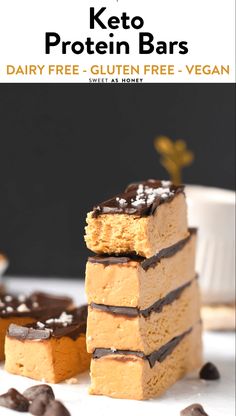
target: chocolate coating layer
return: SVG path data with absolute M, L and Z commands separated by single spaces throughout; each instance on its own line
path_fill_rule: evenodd
M 46 319 L 54 315 L 56 315 L 72 306 L 72 299 L 68 297 L 62 296 L 58 296 L 45 293 L 41 292 L 33 292 L 30 296 L 26 296 L 23 301 L 20 295 L 18 296 L 10 294 L 6 294 L 0 297 L 0 318 L 7 318 L 15 316 L 18 317 L 31 317 L 37 320 L 40 319 Z
M 93 217 L 97 217 L 102 214 L 126 214 L 135 215 L 140 217 L 152 215 L 155 211 L 157 207 L 163 203 L 169 202 L 179 193 L 184 192 L 184 185 L 179 185 L 177 186 L 171 183 L 166 187 L 167 192 L 165 198 L 160 195 L 153 193 L 153 198 L 150 198 L 150 193 L 148 193 L 151 189 L 155 189 L 154 190 L 163 188 L 163 181 L 157 180 L 149 180 L 141 182 L 132 184 L 127 187 L 124 192 L 118 194 L 112 198 L 99 204 L 98 206 L 94 207 L 93 213 Z M 139 190 L 140 185 L 143 186 L 144 192 L 142 197 L 143 203 L 137 204 L 135 203 Z
M 107 266 L 117 264 L 125 264 L 129 262 L 134 261 L 141 263 L 143 259 L 144 258 L 137 255 L 130 254 L 126 256 L 120 256 L 112 255 L 114 256 L 106 255 L 97 255 L 88 257 L 88 262 L 96 264 L 102 264 L 105 266 Z
M 86 330 L 87 312 L 87 305 L 85 305 L 68 312 L 72 317 L 71 323 L 66 323 L 62 321 L 58 322 L 60 316 L 56 316 L 52 319 L 44 321 L 40 321 L 40 328 L 37 322 L 23 326 L 12 324 L 9 326 L 7 334 L 9 337 L 13 337 L 20 340 L 26 340 L 24 339 L 33 340 L 46 340 L 52 337 L 57 338 L 65 337 L 69 337 L 74 340 L 76 340 L 80 334 L 85 334 Z
M 179 298 L 184 290 L 192 284 L 192 280 L 186 283 L 178 288 L 170 292 L 164 297 L 155 302 L 154 304 L 147 308 L 142 310 L 136 307 L 129 307 L 121 306 L 123 307 L 114 306 L 110 306 L 101 304 L 91 303 L 92 308 L 101 310 L 110 313 L 118 315 L 123 315 L 129 317 L 135 317 L 140 316 L 147 317 L 153 312 L 157 313 L 161 313 L 164 306 L 170 304 L 174 301 Z
M 121 355 L 132 356 L 134 355 L 140 358 L 148 361 L 151 368 L 154 366 L 157 361 L 162 362 L 169 355 L 170 355 L 175 348 L 182 340 L 182 339 L 192 331 L 192 327 L 180 335 L 175 337 L 166 344 L 157 350 L 146 356 L 142 351 L 119 350 L 113 350 L 106 348 L 96 348 L 93 353 L 93 358 L 96 359 L 109 355 Z

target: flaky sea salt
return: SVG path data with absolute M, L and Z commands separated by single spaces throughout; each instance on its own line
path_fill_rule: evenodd
M 162 187 L 170 187 L 171 185 L 171 181 L 165 180 L 163 180 L 161 181 Z
M 62 323 L 66 323 L 68 324 L 72 323 L 73 317 L 72 315 L 65 313 L 67 312 L 62 312 L 62 313 L 59 318 L 59 319 Z
M 139 198 L 141 199 L 138 199 L 131 203 L 131 204 L 133 207 L 137 207 L 141 205 L 144 205 L 146 202 L 147 201 L 143 198 Z
M 45 324 L 41 323 L 43 322 L 38 321 L 37 323 L 37 327 L 41 329 L 44 329 L 45 328 Z
M 116 197 L 116 200 L 121 207 L 125 207 L 127 205 L 127 201 L 123 198 Z
M 56 320 L 58 323 L 58 319 L 55 319 L 51 318 L 47 320 L 46 319 L 46 324 L 50 324 L 48 325 L 55 323 L 56 323 Z
M 54 324 L 58 323 L 64 325 L 62 326 L 67 326 L 67 325 L 72 323 L 73 319 L 73 316 L 66 313 L 67 312 L 62 312 L 62 313 L 59 318 L 52 318 L 47 320 L 46 323 L 47 324 Z
M 137 189 L 136 194 L 139 195 L 143 193 L 144 191 L 144 186 L 141 184 L 140 184 Z
M 123 198 L 121 198 L 119 199 L 119 203 L 122 207 L 123 206 L 127 205 L 127 201 Z
M 170 193 L 170 189 L 169 188 L 165 188 L 161 187 L 154 190 L 154 192 L 155 194 L 161 196 L 162 194 L 166 194 Z
M 17 311 L 22 312 L 26 312 L 30 310 L 26 305 L 26 304 L 23 303 L 17 307 Z
M 141 206 L 145 204 L 148 206 L 152 205 L 158 195 L 160 198 L 165 199 L 174 194 L 170 189 L 171 182 L 169 181 L 161 181 L 161 186 L 157 188 L 153 188 L 149 186 L 145 186 L 142 184 L 139 185 L 136 192 L 136 196 L 135 199 L 131 199 L 131 204 L 133 207 L 137 207 Z

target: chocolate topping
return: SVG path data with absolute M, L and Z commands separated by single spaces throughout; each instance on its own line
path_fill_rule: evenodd
M 193 280 L 191 280 L 174 290 L 170 292 L 164 297 L 160 299 L 153 304 L 149 307 L 145 309 L 140 309 L 136 307 L 114 306 L 110 306 L 101 304 L 91 303 L 92 308 L 101 310 L 110 313 L 118 315 L 123 315 L 129 317 L 135 317 L 140 316 L 147 317 L 153 312 L 157 313 L 161 313 L 164 306 L 170 304 L 174 301 L 179 298 L 184 290 L 191 285 Z
M 80 334 L 85 334 L 86 330 L 87 312 L 87 305 L 85 305 L 68 312 L 68 314 L 65 312 L 50 319 L 43 321 L 37 322 L 23 326 L 12 324 L 8 327 L 7 335 L 21 340 L 29 339 L 30 340 L 44 340 L 53 337 L 55 338 L 68 337 L 72 338 L 73 340 L 77 339 Z
M 88 262 L 93 263 L 97 263 L 102 264 L 105 266 L 107 266 L 117 264 L 125 264 L 132 261 L 140 262 L 141 263 L 143 259 L 144 258 L 136 255 L 130 254 L 126 256 L 120 256 L 116 255 L 112 256 L 108 255 L 97 255 L 88 257 Z
M 14 316 L 27 317 L 31 317 L 35 319 L 46 319 L 52 316 L 60 313 L 61 311 L 66 310 L 72 305 L 72 299 L 68 297 L 62 296 L 57 296 L 51 295 L 41 292 L 34 292 L 29 296 L 21 295 L 15 296 L 17 295 L 6 294 L 0 297 L 0 318 L 6 318 Z
M 0 406 L 14 410 L 21 412 L 26 412 L 28 411 L 29 403 L 27 399 L 16 390 L 12 388 L 8 390 L 8 392 L 0 396 Z
M 171 246 L 161 250 L 155 255 L 147 259 L 143 257 L 133 254 L 129 254 L 121 256 L 98 255 L 87 258 L 90 263 L 97 263 L 102 264 L 105 266 L 116 264 L 124 264 L 133 261 L 139 262 L 142 268 L 146 271 L 151 267 L 155 267 L 158 262 L 163 258 L 171 257 L 171 256 L 175 255 L 178 251 L 182 250 L 187 243 L 189 241 L 193 234 L 196 234 L 197 230 L 196 228 L 190 228 L 189 231 L 190 235 L 186 238 Z
M 148 216 L 153 214 L 158 206 L 165 202 L 169 202 L 179 193 L 184 193 L 184 186 L 182 185 L 177 186 L 168 181 L 151 180 L 141 182 L 132 184 L 127 187 L 124 192 L 121 193 L 108 200 L 103 202 L 94 208 L 93 213 L 93 217 L 97 217 L 102 214 L 126 214 L 135 215 L 139 217 Z
M 30 401 L 32 401 L 37 397 L 42 394 L 46 394 L 53 399 L 55 398 L 54 393 L 52 389 L 49 385 L 44 384 L 40 384 L 38 385 L 37 385 L 30 387 L 23 392 L 23 396 L 27 398 Z
M 157 350 L 146 356 L 142 351 L 119 350 L 114 350 L 106 348 L 96 348 L 93 353 L 93 358 L 96 359 L 109 355 L 123 355 L 128 356 L 132 358 L 132 356 L 136 356 L 140 358 L 148 361 L 151 368 L 154 366 L 157 361 L 160 362 L 164 361 L 167 356 L 170 355 L 175 348 L 182 340 L 182 339 L 192 331 L 192 327 L 180 335 L 175 337 Z
M 202 368 L 200 371 L 199 375 L 201 379 L 208 380 L 217 380 L 220 378 L 220 374 L 217 368 L 213 363 L 209 362 L 207 362 Z
M 206 412 L 204 410 L 202 406 L 202 405 L 195 403 L 196 404 L 192 404 L 184 409 L 180 412 L 180 416 L 208 416 Z

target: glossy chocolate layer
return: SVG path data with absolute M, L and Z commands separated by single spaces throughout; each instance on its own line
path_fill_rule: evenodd
M 86 330 L 87 312 L 87 305 L 85 305 L 80 307 L 66 313 L 65 312 L 60 315 L 57 315 L 53 318 L 43 321 L 37 322 L 23 326 L 12 324 L 9 326 L 7 334 L 9 336 L 21 340 L 45 340 L 54 337 L 54 338 L 69 337 L 76 340 L 80 334 L 85 334 Z
M 134 261 L 141 263 L 144 258 L 137 255 L 130 254 L 126 256 L 120 256 L 116 255 L 112 256 L 108 255 L 97 255 L 88 257 L 88 262 L 96 264 L 97 263 L 102 264 L 105 266 L 107 266 L 117 264 L 125 264 L 129 262 Z
M 0 318 L 19 317 L 31 317 L 34 319 L 46 319 L 51 316 L 59 314 L 61 311 L 66 310 L 71 307 L 73 303 L 71 298 L 63 296 L 58 296 L 45 293 L 41 292 L 33 292 L 30 296 L 18 295 L 7 294 L 0 296 Z
M 160 299 L 153 304 L 149 307 L 145 309 L 140 309 L 136 307 L 129 307 L 121 306 L 123 307 L 115 306 L 110 306 L 101 304 L 91 303 L 92 308 L 104 311 L 108 313 L 130 317 L 135 317 L 140 316 L 147 317 L 153 312 L 158 313 L 162 312 L 163 307 L 170 304 L 179 298 L 184 290 L 192 284 L 193 280 L 191 280 L 174 290 L 170 292 L 164 297 Z
M 96 255 L 88 258 L 88 262 L 93 263 L 98 263 L 102 264 L 106 266 L 117 264 L 125 264 L 129 262 L 134 261 L 139 262 L 142 268 L 146 271 L 151 267 L 155 267 L 156 265 L 161 259 L 171 257 L 173 256 L 185 246 L 192 236 L 194 234 L 196 234 L 197 230 L 196 228 L 190 228 L 189 231 L 190 235 L 186 238 L 171 246 L 163 249 L 155 255 L 147 259 L 143 257 L 137 255 L 131 254 L 123 256 Z
M 167 181 L 153 180 L 148 180 L 141 182 L 132 184 L 127 187 L 124 192 L 121 193 L 108 200 L 101 203 L 93 209 L 93 217 L 97 217 L 102 214 L 126 214 L 135 215 L 140 217 L 152 215 L 158 206 L 165 202 L 169 202 L 179 193 L 184 193 L 184 185 L 177 186 Z
M 116 355 L 135 356 L 148 361 L 151 368 L 154 366 L 157 361 L 162 362 L 169 355 L 170 355 L 175 348 L 182 340 L 182 339 L 192 331 L 192 328 L 190 328 L 180 335 L 175 337 L 166 344 L 157 350 L 146 356 L 142 351 L 119 350 L 115 350 L 104 348 L 96 348 L 92 355 L 94 359 L 98 359 L 105 356 L 111 355 Z

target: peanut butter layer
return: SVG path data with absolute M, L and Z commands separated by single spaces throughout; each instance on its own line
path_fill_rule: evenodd
M 109 396 L 115 398 L 120 398 L 141 400 L 159 396 L 165 392 L 168 388 L 187 373 L 200 367 L 202 363 L 201 325 L 197 324 L 190 332 L 185 335 L 169 354 L 167 354 L 162 362 L 157 361 L 152 368 L 147 360 L 135 355 L 115 354 L 107 355 L 98 359 L 92 359 L 91 364 L 91 381 L 90 394 L 103 395 Z
M 115 258 L 113 262 L 109 262 L 110 257 L 104 257 L 104 261 L 99 261 L 99 258 L 94 257 L 86 264 L 86 278 L 85 285 L 88 303 L 92 303 L 121 306 L 134 307 L 144 309 L 153 304 L 156 300 L 165 296 L 171 291 L 187 282 L 193 278 L 195 274 L 195 257 L 196 235 L 194 231 L 190 230 L 191 234 L 183 242 L 179 250 L 170 256 L 162 257 L 147 268 L 143 268 L 143 258 Z
M 14 323 L 18 325 L 23 325 L 30 324 L 36 321 L 31 317 L 8 317 L 10 318 L 1 319 L 0 317 L 0 361 L 4 360 L 4 349 L 5 337 L 7 330 L 10 325 L 10 324 Z
M 57 383 L 66 379 L 74 376 L 79 373 L 84 371 L 89 368 L 90 358 L 89 354 L 86 351 L 85 335 L 80 335 L 76 340 L 68 337 L 52 338 L 35 342 L 35 340 L 21 340 L 7 336 L 6 335 L 5 350 L 6 357 L 5 366 L 6 371 L 11 373 L 28 377 L 37 380 L 44 380 L 49 383 Z
M 73 310 L 68 313 L 64 312 L 59 316 L 47 320 L 43 322 L 40 321 L 23 327 L 13 324 L 8 328 L 5 345 L 5 351 L 6 359 L 5 366 L 6 370 L 12 373 L 22 375 L 39 380 L 44 379 L 48 382 L 56 383 L 83 371 L 88 368 L 90 359 L 89 355 L 86 351 L 85 333 L 86 329 L 87 305 Z
M 167 197 L 160 203 L 157 202 L 163 197 L 161 195 L 151 198 L 152 202 L 148 205 L 149 197 L 155 194 L 148 193 L 151 187 L 147 186 L 143 199 L 144 203 L 139 208 L 138 204 L 132 208 L 132 204 L 138 203 L 135 199 L 139 197 L 138 191 L 132 191 L 132 195 L 128 192 L 111 200 L 113 205 L 117 204 L 114 209 L 109 207 L 110 202 L 101 204 L 99 211 L 98 207 L 87 215 L 87 223 L 85 239 L 88 248 L 97 253 L 134 253 L 147 258 L 152 256 L 164 248 L 174 244 L 188 236 L 186 205 L 185 197 L 181 188 L 181 192 L 171 191 L 162 195 L 169 195 L 171 192 L 171 197 Z M 123 207 L 127 200 L 129 206 Z M 133 202 L 130 201 L 134 198 Z
M 141 315 L 133 317 L 111 313 L 89 307 L 87 326 L 87 350 L 91 353 L 97 348 L 108 348 L 128 350 L 138 350 L 148 354 L 160 347 L 172 338 L 198 322 L 200 318 L 200 305 L 198 282 L 194 279 L 191 284 L 183 290 L 179 297 L 171 303 L 162 307 L 160 312 L 151 312 L 147 318 Z

